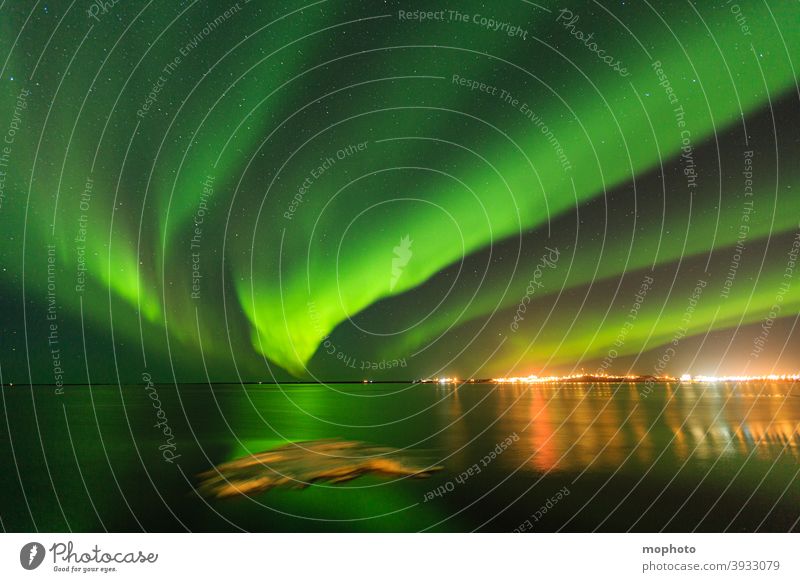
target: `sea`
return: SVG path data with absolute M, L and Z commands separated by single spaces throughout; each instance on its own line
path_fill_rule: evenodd
M 799 443 L 800 387 L 787 382 L 681 384 L 599 383 L 517 385 L 505 384 L 250 384 L 176 385 L 149 381 L 134 385 L 65 386 L 62 393 L 50 386 L 5 386 L 1 390 L 4 424 L 0 429 L 0 520 L 5 531 L 112 532 L 165 531 L 354 532 L 716 532 L 797 531 L 800 518 Z M 271 467 L 252 466 L 239 494 L 216 496 L 203 489 L 204 478 L 229 464 L 269 450 L 295 448 L 297 453 Z M 402 471 L 371 470 L 385 465 L 365 463 L 362 455 L 388 459 Z M 312 452 L 321 442 L 334 451 L 324 458 Z M 331 466 L 344 477 L 330 479 Z

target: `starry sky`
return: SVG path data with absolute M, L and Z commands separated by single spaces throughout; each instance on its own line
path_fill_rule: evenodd
M 571 371 L 716 374 L 790 372 L 800 368 L 796 322 L 800 309 L 798 159 L 800 148 L 797 71 L 800 43 L 797 7 L 790 2 L 438 2 L 297 1 L 60 3 L 18 0 L 0 3 L 0 343 L 0 381 L 22 383 L 136 382 L 145 374 L 164 381 L 196 382 L 477 377 Z

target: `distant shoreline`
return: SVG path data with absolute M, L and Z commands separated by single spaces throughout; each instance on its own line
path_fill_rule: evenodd
M 523 385 L 549 384 L 554 385 L 602 383 L 606 384 L 619 383 L 668 383 L 691 384 L 765 382 L 778 382 L 793 383 L 799 381 L 795 374 L 788 378 L 784 375 L 773 377 L 722 377 L 716 378 L 698 377 L 690 379 L 684 379 L 672 377 L 645 376 L 603 376 L 583 375 L 573 377 L 532 379 L 496 379 L 486 378 L 461 380 L 449 379 L 421 379 L 372 380 L 276 381 L 219 381 L 215 382 L 201 381 L 153 381 L 154 384 L 165 385 L 206 385 L 210 386 L 225 385 L 262 385 L 267 386 L 351 384 L 355 385 L 376 384 L 461 385 L 466 384 Z M 70 387 L 97 386 L 127 386 L 140 384 L 137 382 L 125 382 L 112 381 L 108 382 L 76 383 L 65 383 L 57 386 Z M 52 388 L 58 384 L 36 383 L 15 383 L 8 382 L 0 385 L 5 388 L 28 387 Z

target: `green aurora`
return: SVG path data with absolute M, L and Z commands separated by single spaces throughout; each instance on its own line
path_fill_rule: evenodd
M 397 377 L 414 378 L 443 373 L 477 377 L 595 365 L 613 352 L 612 370 L 647 372 L 676 339 L 694 346 L 710 335 L 746 330 L 726 354 L 726 372 L 788 371 L 798 366 L 780 333 L 800 314 L 796 261 L 799 223 L 796 56 L 800 55 L 800 28 L 791 2 L 756 3 L 733 10 L 729 3 L 602 3 L 458 2 L 457 6 L 435 2 L 118 3 L 102 11 L 87 5 L 17 2 L 0 7 L 0 131 L 7 135 L 0 212 L 4 239 L 1 250 L 3 381 L 54 383 L 54 348 L 66 382 L 84 383 L 88 377 L 138 379 L 142 370 L 179 380 Z M 534 293 L 523 299 L 546 248 L 557 250 L 558 261 L 543 269 Z M 683 356 L 703 371 L 721 362 L 686 348 Z M 644 277 L 654 281 L 631 322 L 630 311 Z M 444 10 L 442 19 L 421 21 L 406 15 L 416 10 Z M 774 324 L 765 355 L 755 351 L 760 333 Z M 624 75 L 602 60 L 601 53 L 624 63 Z M 704 292 L 691 301 L 699 280 Z

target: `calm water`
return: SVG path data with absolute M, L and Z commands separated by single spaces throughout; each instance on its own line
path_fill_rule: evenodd
M 800 388 L 785 384 L 656 385 L 646 398 L 641 384 L 519 387 L 482 385 L 456 387 L 390 385 L 180 386 L 155 385 L 163 422 L 145 386 L 68 387 L 64 396 L 55 395 L 50 387 L 3 389 L 3 417 L 9 419 L 0 439 L 1 523 L 6 530 L 137 530 L 382 531 L 511 531 L 526 522 L 535 531 L 738 531 L 798 529 L 800 510 L 799 450 Z M 370 475 L 339 485 L 316 485 L 304 490 L 274 490 L 253 496 L 221 500 L 203 499 L 195 493 L 196 475 L 214 465 L 294 440 L 350 439 L 403 449 L 416 460 L 445 467 L 428 479 L 388 479 Z M 163 431 L 167 426 L 174 436 L 173 449 Z M 165 449 L 178 456 L 170 463 L 164 461 Z M 507 438 L 511 444 L 492 453 Z M 480 472 L 464 473 L 477 464 Z

